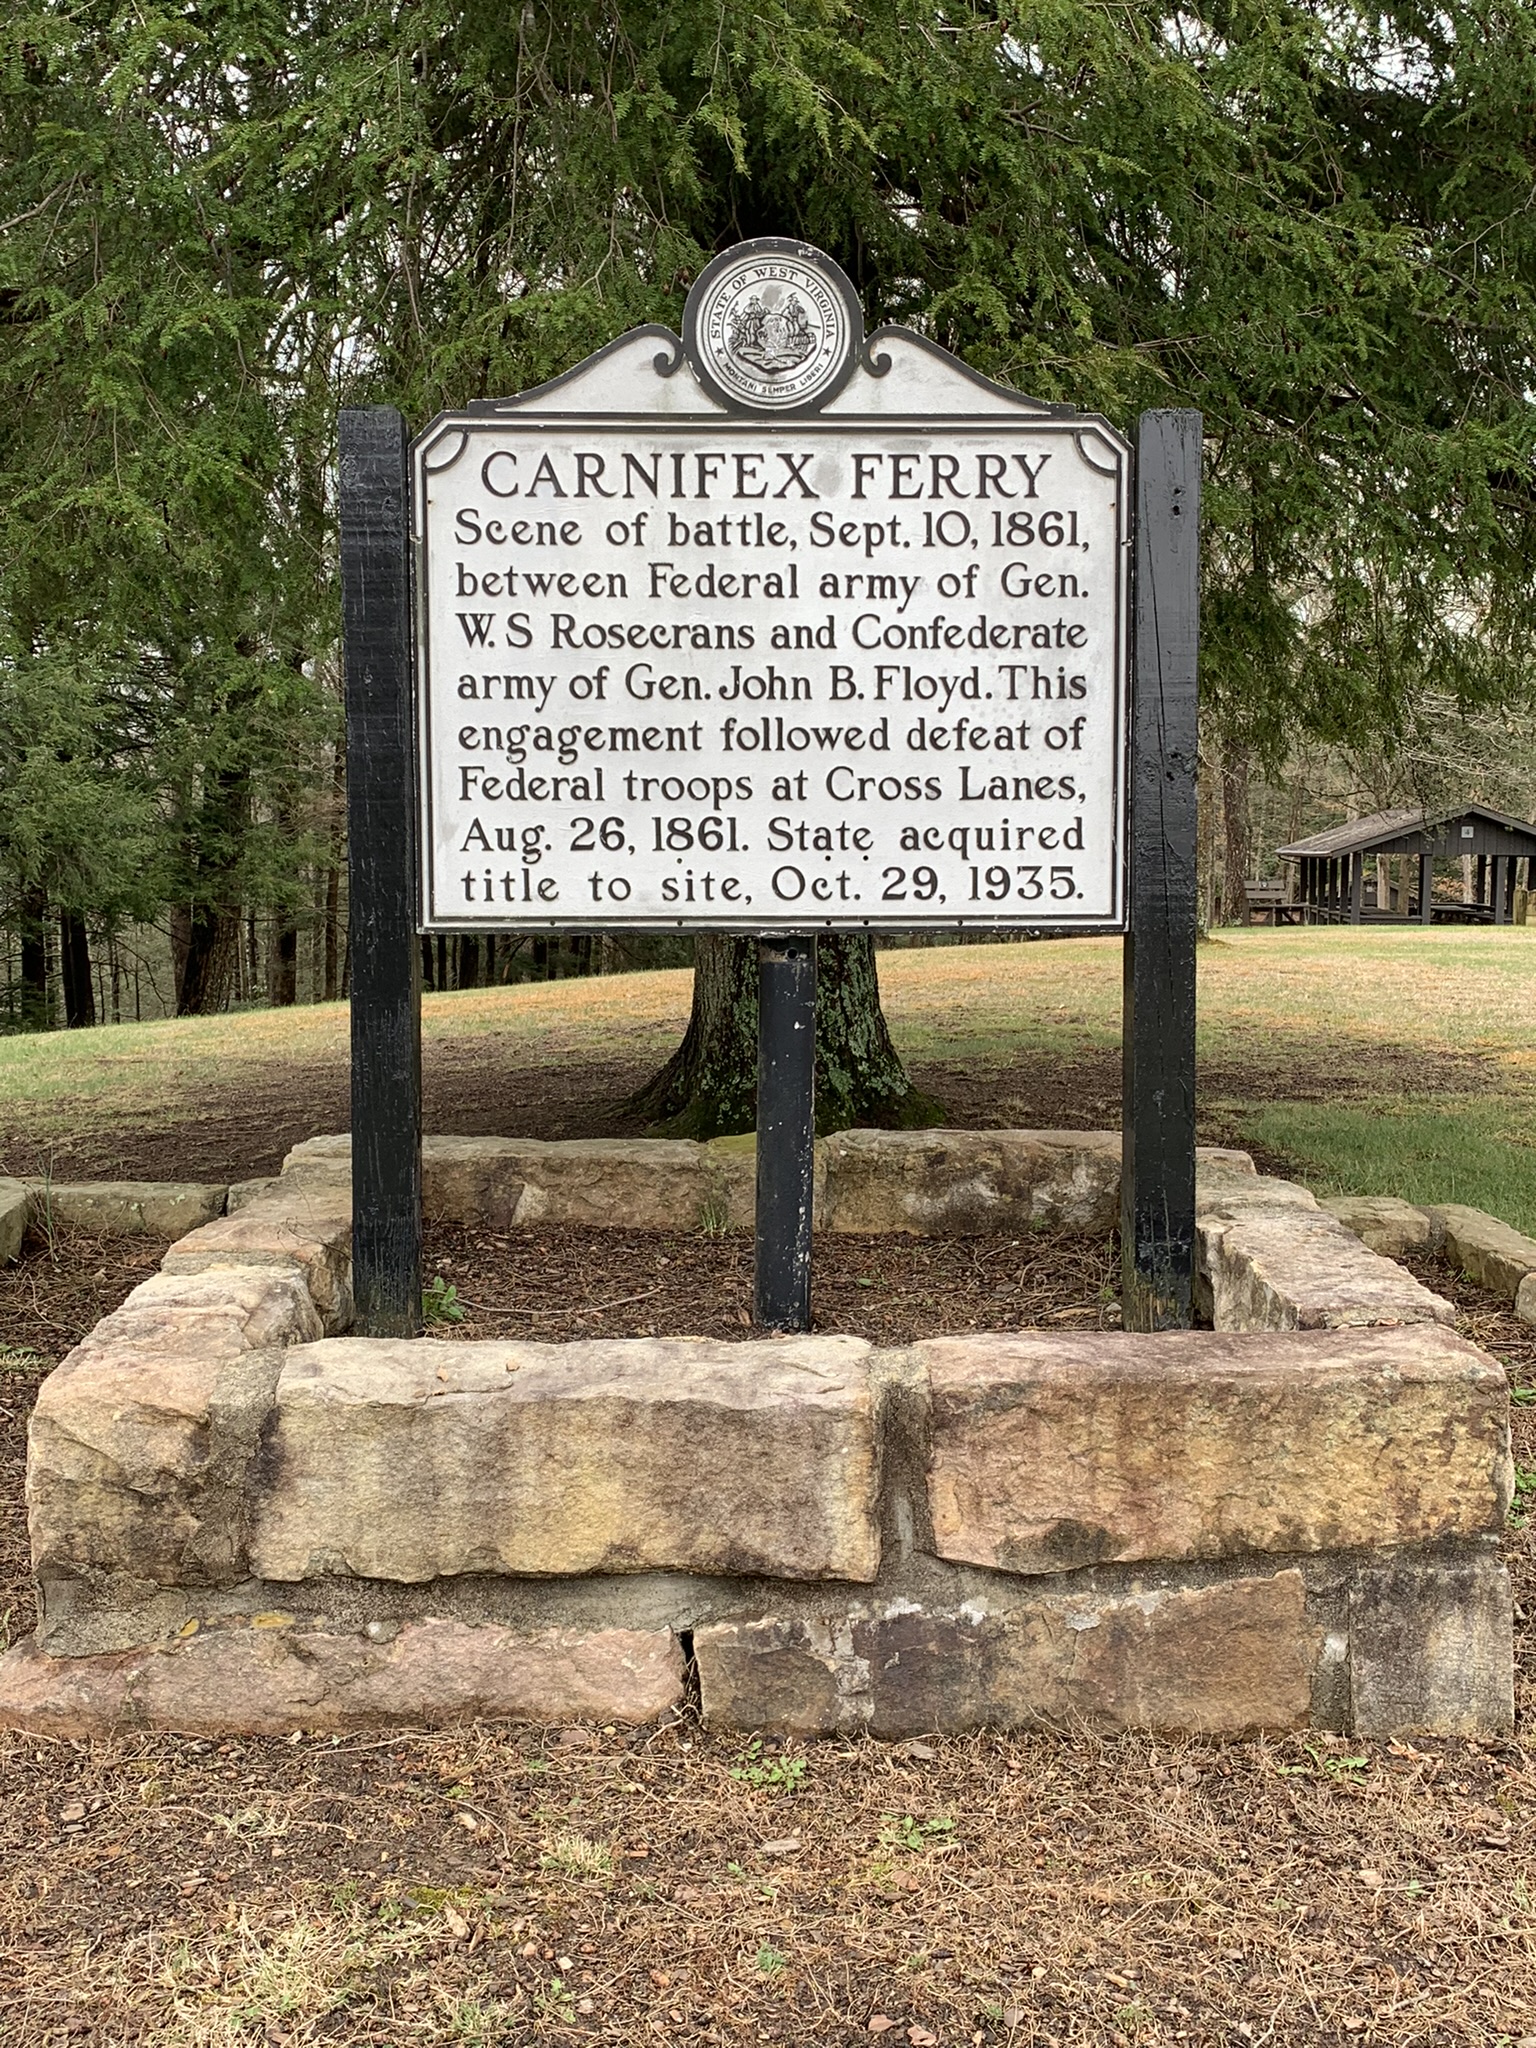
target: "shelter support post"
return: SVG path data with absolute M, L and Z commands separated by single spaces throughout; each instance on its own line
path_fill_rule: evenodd
M 1363 916 L 1364 856 L 1358 852 L 1351 856 L 1349 866 L 1350 883 L 1349 920 L 1352 925 L 1360 925 Z
M 1428 852 L 1419 855 L 1419 898 L 1420 920 L 1425 925 L 1431 924 L 1433 916 L 1432 888 L 1433 884 L 1433 858 Z
M 1506 897 L 1508 860 L 1500 856 L 1492 856 L 1491 861 L 1491 891 L 1493 911 L 1493 920 L 1496 925 L 1503 925 L 1507 918 L 1507 906 Z
M 359 1332 L 371 1336 L 415 1336 L 421 1329 L 421 1171 L 420 952 L 415 933 L 416 864 L 411 659 L 409 458 L 405 421 L 392 407 L 344 410 L 340 417 L 340 533 L 348 790 L 353 1232 L 353 1283 Z
M 1195 410 L 1158 410 L 1140 416 L 1136 455 L 1128 926 L 1124 954 L 1122 1237 L 1123 1323 L 1129 1331 L 1191 1326 L 1194 1245 L 1194 1142 L 1199 506 L 1203 422 Z
M 756 1175 L 754 1321 L 765 1329 L 802 1332 L 809 1330 L 813 1215 L 815 1110 L 814 1101 L 816 942 L 814 936 L 762 939 L 759 950 L 759 1042 Z

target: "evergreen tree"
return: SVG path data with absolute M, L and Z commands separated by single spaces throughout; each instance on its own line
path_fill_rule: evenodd
M 1414 5 L 1199 4 L 1172 15 L 1141 0 L 1037 0 L 999 7 L 928 0 L 769 0 L 747 9 L 592 0 L 566 8 L 466 0 L 249 0 L 120 14 L 103 0 L 24 0 L 7 25 L 0 118 L 0 471 L 0 591 L 15 647 L 88 662 L 134 702 L 156 796 L 161 872 L 181 926 L 189 1007 L 215 998 L 232 908 L 293 898 L 296 818 L 328 737 L 336 626 L 332 446 L 338 405 L 387 399 L 413 418 L 541 381 L 643 319 L 677 324 L 689 281 L 717 249 L 756 233 L 799 234 L 830 250 L 857 283 L 869 322 L 908 320 L 993 377 L 1130 423 L 1144 405 L 1196 404 L 1207 417 L 1203 687 L 1225 747 L 1275 754 L 1290 734 L 1391 743 L 1425 690 L 1468 707 L 1521 699 L 1531 672 L 1533 164 L 1536 16 L 1493 0 Z M 874 1019 L 872 957 L 856 941 L 831 950 L 829 987 L 850 962 L 861 994 L 828 1007 L 864 1034 L 828 1045 L 827 1093 L 838 1117 L 913 1113 Z M 708 970 L 718 1072 L 740 1069 L 751 1021 L 738 945 Z M 699 1128 L 747 1116 L 743 1091 L 716 1080 L 667 1104 Z

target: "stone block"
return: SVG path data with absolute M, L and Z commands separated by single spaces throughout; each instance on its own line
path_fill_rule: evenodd
M 1536 1241 L 1480 1210 L 1457 1204 L 1434 1205 L 1428 1213 L 1443 1227 L 1445 1255 L 1476 1284 L 1512 1302 L 1517 1301 L 1522 1283 L 1536 1271 Z
M 1302 1575 L 1289 1569 L 1195 1588 L 1053 1596 L 1011 1607 L 971 1601 L 957 1611 L 926 1612 L 910 1601 L 820 1620 L 725 1622 L 697 1629 L 695 1643 L 705 1721 L 713 1727 L 828 1735 L 866 1729 L 878 1736 L 1085 1721 L 1100 1727 L 1228 1735 L 1306 1725 L 1322 1633 L 1308 1620 Z
M 20 1254 L 32 1214 L 32 1201 L 28 1185 L 22 1181 L 0 1176 L 0 1264 L 14 1261 Z
M 983 1131 L 942 1129 L 915 1131 L 847 1130 L 826 1139 L 826 1227 L 841 1232 L 904 1232 L 921 1235 L 979 1234 L 1049 1226 L 1108 1233 L 1118 1220 L 1121 1141 L 1118 1133 L 1078 1131 Z
M 352 1319 L 351 1266 L 351 1196 L 349 1182 L 301 1175 L 283 1177 L 268 1193 L 258 1196 L 237 1211 L 192 1231 L 169 1249 L 161 1265 L 165 1273 L 186 1274 L 225 1268 L 282 1268 L 301 1272 L 327 1332 L 343 1330 Z
M 915 1348 L 932 1384 L 929 1496 L 937 1555 L 1011 1572 L 1048 1573 L 1099 1563 L 1309 1553 L 1477 1535 L 1500 1528 L 1512 1491 L 1506 1378 L 1498 1364 L 1470 1342 L 1432 1323 L 1389 1330 L 1241 1336 L 1213 1333 L 1020 1335 L 933 1339 Z
M 430 1216 L 456 1222 L 485 1221 L 493 1225 L 570 1224 L 664 1230 L 696 1227 L 717 1189 L 701 1144 L 683 1140 L 605 1139 L 570 1141 L 435 1136 L 423 1140 L 424 1211 Z M 318 1181 L 349 1173 L 351 1136 L 339 1133 L 313 1139 L 293 1148 L 284 1161 L 283 1178 Z
M 318 1134 L 293 1146 L 285 1156 L 280 1170 L 283 1175 L 314 1169 L 345 1173 L 350 1171 L 351 1137 L 349 1132 Z
M 42 1577 L 119 1570 L 154 1584 L 227 1583 L 242 1575 L 247 1489 L 260 1431 L 273 1395 L 285 1346 L 317 1337 L 320 1319 L 297 1270 L 246 1270 L 157 1275 L 134 1290 L 43 1383 L 31 1420 L 26 1491 L 35 1571 Z
M 1394 1260 L 1406 1254 L 1431 1252 L 1435 1235 L 1429 1215 L 1423 1210 L 1397 1198 L 1347 1195 L 1323 1198 L 1319 1206 L 1360 1238 L 1371 1251 Z
M 1229 1183 L 1234 1180 L 1241 1182 L 1252 1180 L 1256 1175 L 1256 1168 L 1251 1154 L 1236 1148 L 1208 1146 L 1196 1148 L 1197 1185 L 1202 1182 L 1212 1186 Z
M 227 1191 L 225 1213 L 232 1216 L 279 1187 L 279 1179 L 275 1177 L 260 1177 L 230 1184 Z
M 527 1182 L 518 1157 L 521 1148 L 517 1141 L 498 1138 L 448 1136 L 424 1140 L 422 1157 L 423 1211 L 426 1218 L 463 1225 L 479 1225 L 497 1230 L 509 1230 L 516 1220 Z
M 41 1220 L 49 1214 L 55 1223 L 100 1236 L 135 1235 L 174 1239 L 217 1218 L 224 1213 L 227 1191 L 223 1184 L 135 1182 L 58 1183 L 35 1180 L 31 1182 L 35 1215 Z
M 1222 1170 L 1210 1173 L 1201 1170 L 1197 1160 L 1196 1203 L 1198 1215 L 1230 1219 L 1259 1213 L 1304 1211 L 1317 1212 L 1319 1205 L 1310 1190 L 1298 1183 L 1270 1176 Z
M 714 1192 L 701 1145 L 681 1140 L 604 1139 L 542 1143 L 518 1141 L 517 1163 L 526 1183 L 514 1220 L 520 1224 L 546 1222 L 656 1230 L 695 1229 Z
M 1518 1316 L 1527 1323 L 1536 1324 L 1536 1275 L 1527 1275 L 1522 1281 L 1515 1298 L 1515 1309 Z
M 345 1339 L 297 1349 L 286 1361 L 267 1438 L 251 1554 L 256 1573 L 285 1582 L 336 1572 L 412 1583 L 460 1573 L 563 1574 L 665 1570 L 869 1581 L 878 1567 L 876 1418 L 865 1343 L 850 1337 L 803 1338 L 734 1345 L 701 1340 L 599 1340 L 562 1345 Z
M 682 1654 L 670 1631 L 550 1629 L 522 1636 L 502 1626 L 433 1618 L 343 1635 L 297 1626 L 219 1626 L 170 1647 L 88 1658 L 50 1658 L 28 1639 L 0 1658 L 0 1726 L 81 1740 L 156 1728 L 203 1736 L 337 1731 L 503 1718 L 544 1724 L 583 1720 L 645 1723 L 682 1700 Z
M 707 1141 L 703 1149 L 709 1192 L 705 1199 L 706 1220 L 728 1229 L 750 1229 L 755 1225 L 756 1175 L 756 1136 L 755 1131 Z M 823 1227 L 826 1171 L 825 1144 L 819 1140 L 813 1147 L 813 1228 Z
M 694 1630 L 694 1648 L 706 1726 L 718 1729 L 809 1735 L 849 1733 L 867 1728 L 871 1717 L 873 1674 L 868 1656 L 854 1647 L 854 1628 L 868 1629 L 868 1618 L 844 1613 L 825 1618 L 768 1618 L 715 1623 Z
M 1197 1212 L 1196 1241 L 1197 1277 L 1208 1294 L 1213 1324 L 1218 1331 L 1271 1331 L 1344 1328 L 1432 1321 L 1454 1324 L 1455 1307 L 1420 1283 L 1406 1269 L 1369 1250 L 1351 1230 L 1312 1203 L 1246 1207 L 1230 1201 L 1225 1190 L 1219 1202 Z
M 751 1229 L 755 1221 L 756 1179 L 756 1134 L 750 1132 L 708 1141 L 703 1146 L 703 1163 L 709 1191 L 705 1198 L 706 1214 L 732 1229 Z M 826 1228 L 827 1141 L 816 1141 L 813 1151 L 813 1228 Z
M 1380 1737 L 1408 1734 L 1479 1736 L 1508 1734 L 1514 1726 L 1513 1602 L 1509 1574 L 1495 1556 L 1444 1564 L 1398 1559 L 1362 1570 L 1350 1593 L 1350 1678 L 1355 1733 Z

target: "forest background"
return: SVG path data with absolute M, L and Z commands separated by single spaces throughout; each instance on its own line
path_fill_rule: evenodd
M 1241 916 L 1243 883 L 1296 831 L 1391 802 L 1482 801 L 1533 814 L 1533 345 L 1536 329 L 1536 12 L 1513 0 L 1401 5 L 1035 0 L 993 7 L 928 0 L 681 0 L 509 8 L 481 0 L 17 1 L 0 37 L 0 1030 L 337 997 L 346 990 L 344 801 L 334 460 L 339 408 L 387 401 L 418 426 L 440 409 L 539 383 L 642 320 L 678 325 L 688 285 L 713 252 L 755 233 L 799 234 L 831 252 L 857 283 L 869 323 L 907 321 L 997 379 L 1131 424 L 1144 406 L 1197 405 L 1207 421 L 1202 649 L 1205 914 Z M 439 986 L 688 958 L 683 941 L 460 941 L 428 950 L 423 972 Z M 854 1011 L 873 987 L 852 946 L 828 962 Z

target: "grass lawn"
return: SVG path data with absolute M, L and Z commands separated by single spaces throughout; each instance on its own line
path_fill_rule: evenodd
M 1201 1106 L 1206 1135 L 1256 1143 L 1322 1188 L 1470 1202 L 1536 1231 L 1536 928 L 1228 931 L 1200 949 Z M 347 1017 L 342 1004 L 0 1039 L 0 1159 L 13 1171 L 32 1171 L 39 1152 L 114 1127 L 164 1134 L 169 1159 L 176 1134 L 230 1108 L 314 1096 L 312 1128 L 335 1128 L 344 1117 Z M 941 1101 L 957 1075 L 996 1084 L 994 1121 L 1111 1122 L 1120 1025 L 1119 942 L 1069 940 L 1044 944 L 895 951 L 880 958 L 886 1007 L 901 1053 Z M 686 1020 L 690 976 L 677 970 L 426 997 L 423 1007 L 429 1124 L 467 1131 L 507 1077 L 578 1076 L 585 1070 L 635 1079 L 673 1048 Z M 1039 1091 L 1016 1076 L 1082 1075 L 1084 1086 Z

